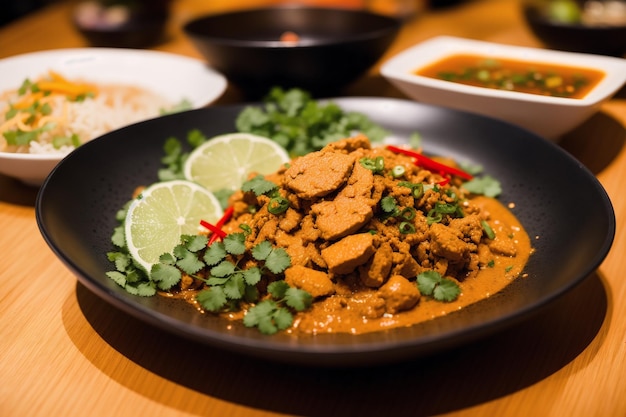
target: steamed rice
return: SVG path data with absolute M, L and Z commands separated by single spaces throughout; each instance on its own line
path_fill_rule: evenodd
M 4 93 L 0 98 L 0 151 L 7 152 L 42 154 L 66 154 L 76 148 L 70 144 L 54 147 L 53 137 L 70 137 L 75 133 L 81 144 L 119 127 L 154 117 L 173 107 L 173 103 L 150 91 L 132 86 L 92 84 L 98 89 L 96 97 L 88 97 L 81 101 L 72 101 L 66 96 L 57 94 L 42 98 L 49 104 L 51 112 L 38 120 L 34 127 L 6 117 L 11 107 L 25 96 L 18 94 L 18 89 Z M 52 122 L 53 129 L 39 133 L 36 139 L 25 145 L 17 145 L 9 144 L 4 134 L 19 129 L 36 128 Z

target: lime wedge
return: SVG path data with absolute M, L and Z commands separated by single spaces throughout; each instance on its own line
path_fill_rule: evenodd
M 204 220 L 213 224 L 224 214 L 217 198 L 212 193 L 196 183 L 183 180 L 175 180 L 156 183 L 146 188 L 130 205 L 125 218 L 125 233 L 128 250 L 132 257 L 149 273 L 152 266 L 159 261 L 159 257 L 163 254 L 172 252 L 175 246 L 179 244 L 181 235 L 186 234 L 192 235 L 196 234 L 201 230 L 200 221 Z
M 245 133 L 229 133 L 212 138 L 192 151 L 187 160 L 184 167 L 184 174 L 186 179 L 196 182 L 211 191 L 226 190 L 237 190 L 251 173 L 266 175 L 275 172 L 284 164 L 290 161 L 287 151 L 271 139 L 256 135 Z

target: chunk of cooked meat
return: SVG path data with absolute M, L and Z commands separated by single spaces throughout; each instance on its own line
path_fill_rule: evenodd
M 362 199 L 339 198 L 332 201 L 322 201 L 316 204 L 311 207 L 312 213 L 316 216 L 315 224 L 320 233 L 322 238 L 331 241 L 336 240 L 349 234 L 356 232 L 368 222 L 373 216 L 373 211 L 371 206 Z
M 333 294 L 335 291 L 333 283 L 329 276 L 324 272 L 305 267 L 301 265 L 296 265 L 289 268 L 285 271 L 285 280 L 289 285 L 306 291 L 315 298 L 323 296 L 327 296 Z
M 284 178 L 285 186 L 296 194 L 299 198 L 308 199 L 322 197 L 331 193 L 346 183 L 352 171 L 354 165 L 355 157 L 350 155 L 318 151 L 308 154 L 293 161 L 290 167 L 285 171 Z
M 399 275 L 394 275 L 379 289 L 379 296 L 385 300 L 386 311 L 391 314 L 410 309 L 414 307 L 419 301 L 421 295 L 415 283 L 410 281 L 404 277 Z
M 334 274 L 346 274 L 352 272 L 359 266 L 367 262 L 373 254 L 375 250 L 374 243 L 374 235 L 367 233 L 361 233 L 348 236 L 322 250 L 321 255 L 328 266 L 328 270 Z
M 359 268 L 360 277 L 363 284 L 369 287 L 380 287 L 387 279 L 391 271 L 393 259 L 393 251 L 390 244 L 384 242 L 376 251 L 369 263 Z

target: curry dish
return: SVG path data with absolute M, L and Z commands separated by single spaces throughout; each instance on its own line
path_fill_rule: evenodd
M 274 174 L 264 177 L 276 185 L 286 209 L 277 214 L 272 214 L 272 198 L 238 190 L 228 201 L 234 210 L 231 220 L 223 227 L 226 234 L 247 230 L 245 244 L 249 249 L 263 240 L 285 250 L 292 260 L 282 277 L 290 286 L 307 291 L 313 298 L 312 308 L 296 313 L 289 333 L 363 333 L 410 325 L 455 311 L 498 292 L 520 275 L 532 251 L 529 238 L 523 227 L 511 212 L 494 198 L 474 195 L 463 189 L 461 178 L 427 170 L 416 165 L 413 158 L 393 152 L 383 147 L 372 147 L 363 135 L 329 144 L 320 151 L 297 158 Z M 459 294 L 450 301 L 440 301 L 420 293 L 415 277 L 427 271 L 435 271 L 458 286 Z M 205 285 L 188 281 L 182 293 L 195 293 Z M 222 313 L 232 319 L 241 319 L 244 312 Z M 254 264 L 254 259 L 244 259 L 239 263 Z M 265 277 L 261 287 L 273 278 Z

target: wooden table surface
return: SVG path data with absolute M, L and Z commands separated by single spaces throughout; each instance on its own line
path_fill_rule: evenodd
M 442 355 L 378 369 L 330 370 L 306 369 L 262 363 L 195 344 L 142 324 L 92 295 L 54 255 L 37 230 L 34 205 L 37 190 L 0 175 L 0 340 L 0 414 L 4 416 L 230 416 L 418 416 L 431 415 L 462 416 L 626 416 L 626 224 L 626 95 L 623 88 L 597 115 L 564 137 L 560 145 L 582 162 L 599 178 L 612 200 L 617 218 L 617 232 L 611 252 L 595 274 L 540 314 L 505 331 Z M 522 22 L 517 1 L 480 0 L 441 10 L 430 10 L 408 22 L 383 60 L 416 43 L 437 35 L 453 35 L 519 45 L 540 46 Z M 0 57 L 52 48 L 88 46 L 68 23 L 70 4 L 57 3 L 0 29 Z M 200 13 L 252 5 L 257 1 L 175 0 L 167 39 L 155 49 L 200 57 L 179 29 L 183 22 Z M 377 95 L 403 97 L 377 74 L 378 66 L 344 92 L 348 95 Z M 231 86 L 218 104 L 240 101 L 239 92 Z

